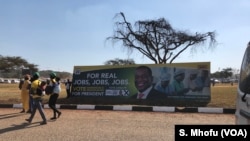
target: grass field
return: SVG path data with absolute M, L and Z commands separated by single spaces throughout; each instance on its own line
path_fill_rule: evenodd
M 235 108 L 236 104 L 237 90 L 237 84 L 235 84 L 232 86 L 229 84 L 218 84 L 213 87 L 211 87 L 211 102 L 206 106 L 211 107 L 218 107 L 231 108 Z
M 235 108 L 236 103 L 237 89 L 237 84 L 235 84 L 232 86 L 229 84 L 216 84 L 215 86 L 211 86 L 211 101 L 212 102 L 208 103 L 207 107 L 216 107 L 231 108 Z M 10 84 L 0 83 L 0 104 L 16 104 L 20 103 L 20 91 L 18 88 L 18 84 Z M 61 104 L 75 104 L 74 101 L 70 100 L 65 100 L 66 94 L 65 87 L 62 83 L 61 88 L 62 86 L 62 91 L 59 97 L 58 104 L 60 104 L 60 102 L 64 102 Z M 49 97 L 47 96 L 44 97 L 44 101 L 45 103 L 47 102 Z
M 18 84 L 12 84 L 0 83 L 0 104 L 17 104 L 21 102 L 21 92 L 18 87 Z M 63 85 L 61 85 L 62 89 L 62 91 L 59 96 L 59 99 L 64 99 L 66 97 L 66 93 L 65 86 Z M 49 96 L 45 96 L 44 99 L 45 102 L 48 101 Z

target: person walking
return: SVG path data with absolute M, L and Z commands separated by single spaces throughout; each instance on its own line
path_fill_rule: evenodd
M 20 85 L 21 91 L 21 98 L 23 109 L 21 112 L 22 113 L 29 112 L 30 107 L 29 104 L 29 96 L 30 82 L 31 84 L 30 79 L 30 75 L 26 74 L 24 77 L 24 79 L 21 86 Z
M 41 116 L 43 120 L 44 121 L 39 124 L 42 125 L 47 124 L 47 119 L 46 119 L 42 105 L 42 96 L 46 95 L 45 94 L 45 92 L 43 93 L 38 93 L 38 91 L 37 91 L 39 87 L 40 87 L 41 90 L 42 88 L 44 92 L 45 90 L 44 86 L 40 86 L 41 85 L 41 81 L 39 79 L 40 76 L 38 72 L 36 72 L 33 76 L 33 80 L 31 84 L 30 93 L 32 96 L 34 104 L 33 106 L 34 106 L 30 116 L 28 119 L 24 119 L 27 121 L 30 123 L 31 123 L 33 119 L 37 109 L 39 110 L 40 116 Z
M 56 76 L 56 73 L 52 72 L 50 75 L 50 83 L 49 85 L 53 87 L 53 91 L 51 95 L 50 93 L 49 103 L 49 107 L 53 110 L 53 118 L 52 116 L 51 120 L 54 120 L 60 117 L 62 113 L 56 108 L 56 102 L 59 96 L 60 91 L 61 93 L 60 78 Z

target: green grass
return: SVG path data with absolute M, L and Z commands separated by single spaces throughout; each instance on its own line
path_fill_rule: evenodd
M 235 108 L 236 103 L 237 89 L 237 84 L 235 84 L 232 86 L 229 84 L 216 84 L 215 86 L 211 86 L 211 99 L 210 103 L 208 103 L 207 107 L 216 107 L 231 108 Z M 21 93 L 19 89 L 18 88 L 18 84 L 6 84 L 0 83 L 0 104 L 16 104 L 20 103 L 20 97 L 21 99 L 20 93 Z M 57 103 L 60 104 L 83 104 L 85 103 L 81 103 L 81 99 L 79 98 L 75 98 L 65 99 L 66 95 L 65 87 L 62 83 L 62 91 L 60 95 Z M 44 99 L 44 103 L 47 103 L 48 101 L 49 96 L 45 96 Z

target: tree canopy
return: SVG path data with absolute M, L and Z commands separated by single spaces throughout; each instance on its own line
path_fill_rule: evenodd
M 113 60 L 109 60 L 104 63 L 106 65 L 128 65 L 135 64 L 134 60 L 132 59 L 122 59 L 116 58 Z
M 2 75 L 5 74 L 4 76 L 7 77 L 21 77 L 19 76 L 23 74 L 21 73 L 27 72 L 26 70 L 28 70 L 28 72 L 35 72 L 38 71 L 38 65 L 29 63 L 24 59 L 18 56 L 10 57 L 12 56 L 4 56 L 0 55 L 0 71 Z
M 232 77 L 233 73 L 233 69 L 229 67 L 230 68 L 225 68 L 220 71 L 216 71 L 216 72 L 211 74 L 211 77 L 218 78 L 227 78 Z
M 3 57 L 5 56 L 0 55 L 0 70 L 7 71 L 23 68 L 26 68 L 36 71 L 38 70 L 37 66 L 39 66 L 34 64 L 29 63 L 24 59 L 18 56 L 11 57 L 9 56 Z
M 56 72 L 57 76 L 58 76 L 63 79 L 72 77 L 72 74 L 68 72 L 61 72 L 50 70 L 45 70 L 41 71 L 40 72 L 38 68 L 38 65 L 30 63 L 29 63 L 24 59 L 18 56 L 10 57 L 12 56 L 4 56 L 0 55 L 0 77 L 9 78 L 21 78 L 24 76 L 22 75 L 28 74 L 32 75 L 33 73 L 38 71 L 39 72 L 41 77 L 49 77 L 49 74 L 52 72 Z
M 126 49 L 127 48 L 130 53 L 134 50 L 138 51 L 154 62 L 156 64 L 162 64 L 171 63 L 182 53 L 189 48 L 194 51 L 199 47 L 205 47 L 199 45 L 205 44 L 205 42 L 209 40 L 209 44 L 208 48 L 214 47 L 216 44 L 215 36 L 215 32 L 197 33 L 192 34 L 185 31 L 180 31 L 173 29 L 170 23 L 163 18 L 159 18 L 158 20 L 149 20 L 139 21 L 135 22 L 134 29 L 129 21 L 128 23 L 124 13 L 120 12 L 115 16 L 123 18 L 119 21 L 115 22 L 115 28 L 113 36 L 108 37 L 107 40 L 111 40 L 115 43 L 121 41 Z

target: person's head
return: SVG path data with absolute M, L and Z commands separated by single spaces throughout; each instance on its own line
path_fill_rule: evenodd
M 202 70 L 201 73 L 201 77 L 207 78 L 209 75 L 209 71 L 207 70 Z
M 152 71 L 149 67 L 145 66 L 140 66 L 136 68 L 135 73 L 135 85 L 138 90 L 138 91 L 142 92 L 144 91 L 152 85 L 153 81 Z
M 58 83 L 60 81 L 60 77 L 56 77 L 55 79 Z
M 168 86 L 170 81 L 171 76 L 168 72 L 167 74 L 162 75 L 160 79 L 161 83 L 161 86 L 165 88 L 166 87 Z
M 184 80 L 185 76 L 185 71 L 182 69 L 177 69 L 174 73 L 174 77 L 176 81 L 180 82 Z
M 30 75 L 28 74 L 27 73 L 24 77 L 25 80 L 30 80 Z
M 41 85 L 40 83 L 41 87 L 43 87 L 47 85 L 47 82 L 45 81 L 41 81 Z
M 198 75 L 198 70 L 191 70 L 190 73 L 189 79 L 192 80 L 196 79 Z
M 50 84 L 50 79 L 46 79 L 47 86 L 48 85 Z
M 57 73 L 53 72 L 51 73 L 50 74 L 50 79 L 55 79 L 56 78 L 56 74 Z
M 37 80 L 40 76 L 41 75 L 37 72 L 36 71 L 33 75 L 32 79 L 35 80 Z

